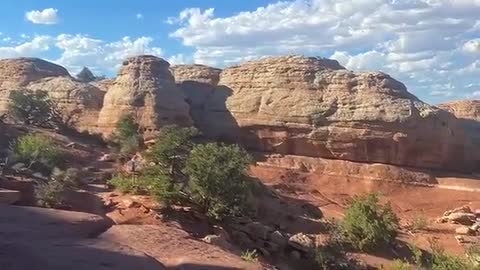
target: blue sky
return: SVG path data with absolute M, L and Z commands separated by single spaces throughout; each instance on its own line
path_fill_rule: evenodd
M 380 70 L 390 74 L 406 84 L 409 90 L 424 100 L 434 103 L 457 99 L 480 98 L 480 0 L 292 0 L 280 1 L 254 0 L 242 1 L 186 0 L 182 1 L 124 0 L 1 0 L 0 5 L 0 59 L 25 56 L 44 58 L 62 65 L 74 73 L 84 66 L 89 66 L 97 73 L 113 76 L 123 58 L 144 53 L 153 54 L 163 58 L 174 64 L 195 62 L 219 67 L 223 67 L 271 55 L 298 54 L 334 58 L 347 68 L 358 71 Z

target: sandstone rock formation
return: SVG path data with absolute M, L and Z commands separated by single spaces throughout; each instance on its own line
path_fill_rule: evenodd
M 437 106 L 455 115 L 459 120 L 463 126 L 466 132 L 470 138 L 475 148 L 469 150 L 474 154 L 475 164 L 475 170 L 480 170 L 480 100 L 462 100 L 441 104 Z
M 103 107 L 99 115 L 98 124 L 98 129 L 106 136 L 112 133 L 116 124 L 124 114 L 132 114 L 137 120 L 140 126 L 147 134 L 156 132 L 164 125 L 176 124 L 182 126 L 188 126 L 193 124 L 189 114 L 189 108 L 182 93 L 177 87 L 173 77 L 169 69 L 169 63 L 159 58 L 152 56 L 140 56 L 127 59 L 123 64 L 115 81 L 106 94 Z
M 178 85 L 185 95 L 190 106 L 190 114 L 196 125 L 204 134 L 210 137 L 214 137 L 214 131 L 219 129 L 214 126 L 221 125 L 225 122 L 231 122 L 232 118 L 223 119 L 224 113 L 227 109 L 225 103 L 228 93 L 219 87 L 217 87 L 220 77 L 221 70 L 203 65 L 176 65 L 171 68 Z
M 12 59 L 0 60 L 0 113 L 5 112 L 8 106 L 8 98 L 11 91 L 26 89 L 37 91 L 38 90 L 46 91 L 61 111 L 65 119 L 70 121 L 76 127 L 81 130 L 90 130 L 94 128 L 100 110 L 103 103 L 104 92 L 98 88 L 90 84 L 82 83 L 71 77 L 66 69 L 58 65 L 36 58 L 20 58 Z
M 103 105 L 104 92 L 91 84 L 79 82 L 68 76 L 64 76 L 60 77 L 51 77 L 35 81 L 27 85 L 27 88 L 33 90 L 42 90 L 48 92 L 50 98 L 54 100 L 58 107 L 60 109 L 65 121 L 74 126 L 80 131 L 86 130 L 95 131 L 95 128 L 99 113 Z
M 55 64 L 36 58 L 18 58 L 16 59 L 8 59 L 0 60 L 0 112 L 4 112 L 7 108 L 9 94 L 13 90 L 21 89 L 28 85 L 31 82 L 49 77 L 69 76 L 68 71 L 64 68 Z
M 203 112 L 201 128 L 204 133 L 216 138 L 227 138 L 241 142 L 251 148 L 260 151 L 316 157 L 332 158 L 371 163 L 375 162 L 434 169 L 471 170 L 471 159 L 466 149 L 468 143 L 455 118 L 448 113 L 424 103 L 408 92 L 405 86 L 384 73 L 376 72 L 352 72 L 345 69 L 333 60 L 295 56 L 265 58 L 222 70 L 218 85 L 213 84 L 203 103 L 197 106 Z M 190 99 L 198 99 L 191 95 L 192 91 L 184 91 Z M 198 78 L 192 73 L 192 81 L 206 81 Z M 187 81 L 185 73 L 181 73 L 183 77 L 176 81 Z

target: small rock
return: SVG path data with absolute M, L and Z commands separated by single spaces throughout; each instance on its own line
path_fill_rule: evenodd
M 140 206 L 140 204 L 139 203 L 129 199 L 124 199 L 122 202 L 125 207 L 128 208 L 135 208 Z
M 75 149 L 77 145 L 75 142 L 70 142 L 72 143 L 68 143 L 66 146 L 67 148 L 71 148 Z
M 462 244 L 466 242 L 463 236 L 457 235 L 456 234 L 455 238 L 459 244 Z
M 454 212 L 456 213 L 452 213 L 446 217 L 450 222 L 458 223 L 464 225 L 471 225 L 474 223 L 475 219 L 475 215 L 470 213 Z
M 475 217 L 480 217 L 480 209 L 476 209 L 474 212 L 474 214 L 477 216 Z
M 475 230 L 474 232 L 470 227 L 463 226 L 461 227 L 456 228 L 455 233 L 458 235 L 470 235 L 474 234 Z
M 104 202 L 104 207 L 108 208 L 114 206 L 116 203 L 111 199 L 109 199 Z
M 276 245 L 282 248 L 286 246 L 288 242 L 288 240 L 282 233 L 278 231 L 275 231 L 269 235 L 270 242 L 271 242 Z
M 304 209 L 306 215 L 311 218 L 317 219 L 321 219 L 323 216 L 323 214 L 319 207 L 313 205 L 308 203 L 302 205 L 302 209 Z
M 105 154 L 99 158 L 99 161 L 109 162 L 113 162 L 114 160 L 112 156 L 112 155 L 109 154 Z
M 314 247 L 314 242 L 311 238 L 306 235 L 302 233 L 300 233 L 293 235 L 288 241 L 289 245 L 292 247 L 297 249 L 308 253 L 311 252 Z
M 41 180 L 48 181 L 48 178 L 41 173 L 40 172 L 36 172 L 31 175 L 36 178 Z
M 25 170 L 27 169 L 25 164 L 23 163 L 17 163 L 12 166 L 11 167 L 12 170 L 16 171 L 20 171 Z

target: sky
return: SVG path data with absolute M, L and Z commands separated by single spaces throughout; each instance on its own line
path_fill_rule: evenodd
M 251 0 L 25 0 L 0 0 L 0 58 L 39 57 L 65 66 L 73 75 L 86 65 L 99 75 L 114 76 L 124 58 L 142 54 L 151 54 L 164 58 L 172 64 L 184 64 L 197 63 L 223 68 L 243 62 L 268 56 L 294 54 L 334 58 L 347 68 L 356 71 L 382 71 L 405 83 L 409 90 L 423 100 L 433 104 L 451 100 L 480 98 L 480 0 L 287 0 L 281 1 Z

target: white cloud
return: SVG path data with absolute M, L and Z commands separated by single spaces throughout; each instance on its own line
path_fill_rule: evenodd
M 53 8 L 48 8 L 41 11 L 39 10 L 34 10 L 26 12 L 25 16 L 27 20 L 28 20 L 35 24 L 45 24 L 49 25 L 52 24 L 56 24 L 59 20 L 58 14 L 58 10 Z
M 133 39 L 130 37 L 125 37 L 118 41 L 108 42 L 102 40 L 79 34 L 75 35 L 65 34 L 61 34 L 55 37 L 51 36 L 37 36 L 28 41 L 16 46 L 0 47 L 0 58 L 9 58 L 30 56 L 33 57 L 40 57 L 46 52 L 53 48 L 60 50 L 60 56 L 52 61 L 64 66 L 73 73 L 78 72 L 83 66 L 87 66 L 98 73 L 102 73 L 113 74 L 121 64 L 124 59 L 131 56 L 146 54 L 156 55 L 161 57 L 164 53 L 162 49 L 152 45 L 153 39 L 150 37 L 142 37 Z
M 472 53 L 480 53 L 480 39 L 475 39 L 467 42 L 463 45 L 463 49 L 467 52 Z
M 13 47 L 0 47 L 0 58 L 24 57 L 31 56 L 35 56 L 50 49 L 51 41 L 52 41 L 51 37 L 47 36 L 35 36 L 32 40 Z
M 144 18 L 143 14 L 139 13 L 137 15 L 136 13 L 136 18 L 140 20 Z
M 344 65 L 353 70 L 382 70 L 405 82 L 413 93 L 434 102 L 447 96 L 452 97 L 465 93 L 465 85 L 478 80 L 471 75 L 472 65 L 476 58 L 464 53 L 478 52 L 478 39 L 471 39 L 480 35 L 480 0 L 291 0 L 277 2 L 251 11 L 239 13 L 229 17 L 216 17 L 214 9 L 189 8 L 182 11 L 174 18 L 169 18 L 167 22 L 179 26 L 169 35 L 173 38 L 181 40 L 184 45 L 195 49 L 193 56 L 194 62 L 222 66 L 268 55 L 295 54 L 317 55 L 336 58 Z M 433 82 L 443 85 L 451 84 L 451 90 L 432 89 Z M 454 74 L 464 69 L 464 73 L 460 78 Z

